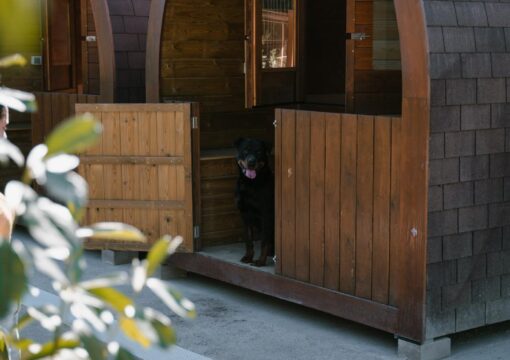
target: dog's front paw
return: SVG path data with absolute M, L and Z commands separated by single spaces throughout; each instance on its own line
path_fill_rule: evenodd
M 253 261 L 253 255 L 244 255 L 241 259 L 240 261 L 243 263 L 252 263 Z
M 252 264 L 257 267 L 261 267 L 266 265 L 266 259 L 259 259 L 257 260 Z

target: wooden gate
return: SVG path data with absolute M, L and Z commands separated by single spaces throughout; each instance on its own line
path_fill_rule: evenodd
M 400 118 L 325 113 L 290 110 L 277 110 L 276 152 L 277 212 L 276 238 L 277 272 L 288 277 L 383 304 L 396 305 L 395 251 L 399 238 L 399 204 Z
M 192 169 L 192 136 L 198 134 L 198 129 L 192 133 L 192 103 L 180 104 L 98 104 L 92 105 L 76 104 L 77 113 L 90 112 L 103 124 L 103 134 L 100 143 L 80 156 L 81 160 L 80 171 L 89 183 L 89 193 L 90 199 L 85 220 L 87 224 L 103 221 L 121 221 L 138 227 L 148 238 L 148 245 L 116 241 L 86 241 L 85 248 L 103 248 L 125 250 L 146 250 L 162 235 L 182 235 L 184 239 L 184 250 L 193 252 L 193 196 L 199 199 L 198 186 L 193 195 L 193 176 L 199 179 L 199 168 Z

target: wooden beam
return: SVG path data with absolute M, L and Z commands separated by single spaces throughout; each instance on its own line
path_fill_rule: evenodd
M 377 303 L 320 287 L 263 271 L 251 268 L 249 266 L 222 261 L 202 253 L 176 253 L 167 260 L 173 265 L 179 268 L 206 276 L 281 299 L 322 311 L 392 333 L 397 331 L 398 310 L 394 307 Z
M 397 306 L 399 310 L 398 334 L 420 342 L 425 340 L 426 260 L 427 243 L 428 147 L 430 112 L 430 79 L 428 67 L 429 52 L 427 34 L 423 4 L 422 0 L 394 0 L 400 38 L 402 66 L 403 93 L 402 110 L 400 174 L 400 234 L 398 243 L 396 273 L 398 275 L 396 287 Z
M 99 57 L 100 79 L 100 98 L 102 102 L 112 103 L 114 101 L 115 89 L 115 71 L 116 73 L 114 50 L 113 35 L 107 0 L 90 0 L 95 24 Z
M 152 0 L 150 5 L 149 22 L 147 33 L 145 78 L 146 84 L 146 103 L 157 103 L 160 101 L 159 96 L 159 89 L 160 85 L 159 81 L 160 59 L 161 37 L 166 0 Z

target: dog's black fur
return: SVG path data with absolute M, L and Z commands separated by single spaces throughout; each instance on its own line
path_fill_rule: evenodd
M 239 175 L 236 188 L 235 197 L 237 206 L 241 213 L 245 227 L 245 236 L 246 250 L 245 255 L 241 258 L 241 262 L 248 263 L 252 263 L 256 266 L 264 266 L 268 255 L 272 254 L 274 241 L 274 175 L 269 166 L 268 161 L 268 156 L 271 150 L 271 145 L 259 140 L 244 138 L 240 138 L 234 144 L 238 151 L 237 160 L 239 167 Z M 261 253 L 258 259 L 254 261 L 254 247 L 253 242 L 255 229 L 260 230 L 261 246 Z

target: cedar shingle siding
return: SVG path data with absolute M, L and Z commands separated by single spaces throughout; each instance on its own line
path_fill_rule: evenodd
M 510 97 L 510 2 L 501 0 L 469 1 L 440 1 L 424 0 L 428 28 L 430 59 L 431 89 L 429 220 L 427 298 L 427 337 L 431 338 L 510 319 L 510 104 L 507 103 Z
M 145 62 L 146 40 L 149 16 L 150 0 L 108 0 L 115 50 L 116 76 L 116 102 L 145 102 Z

